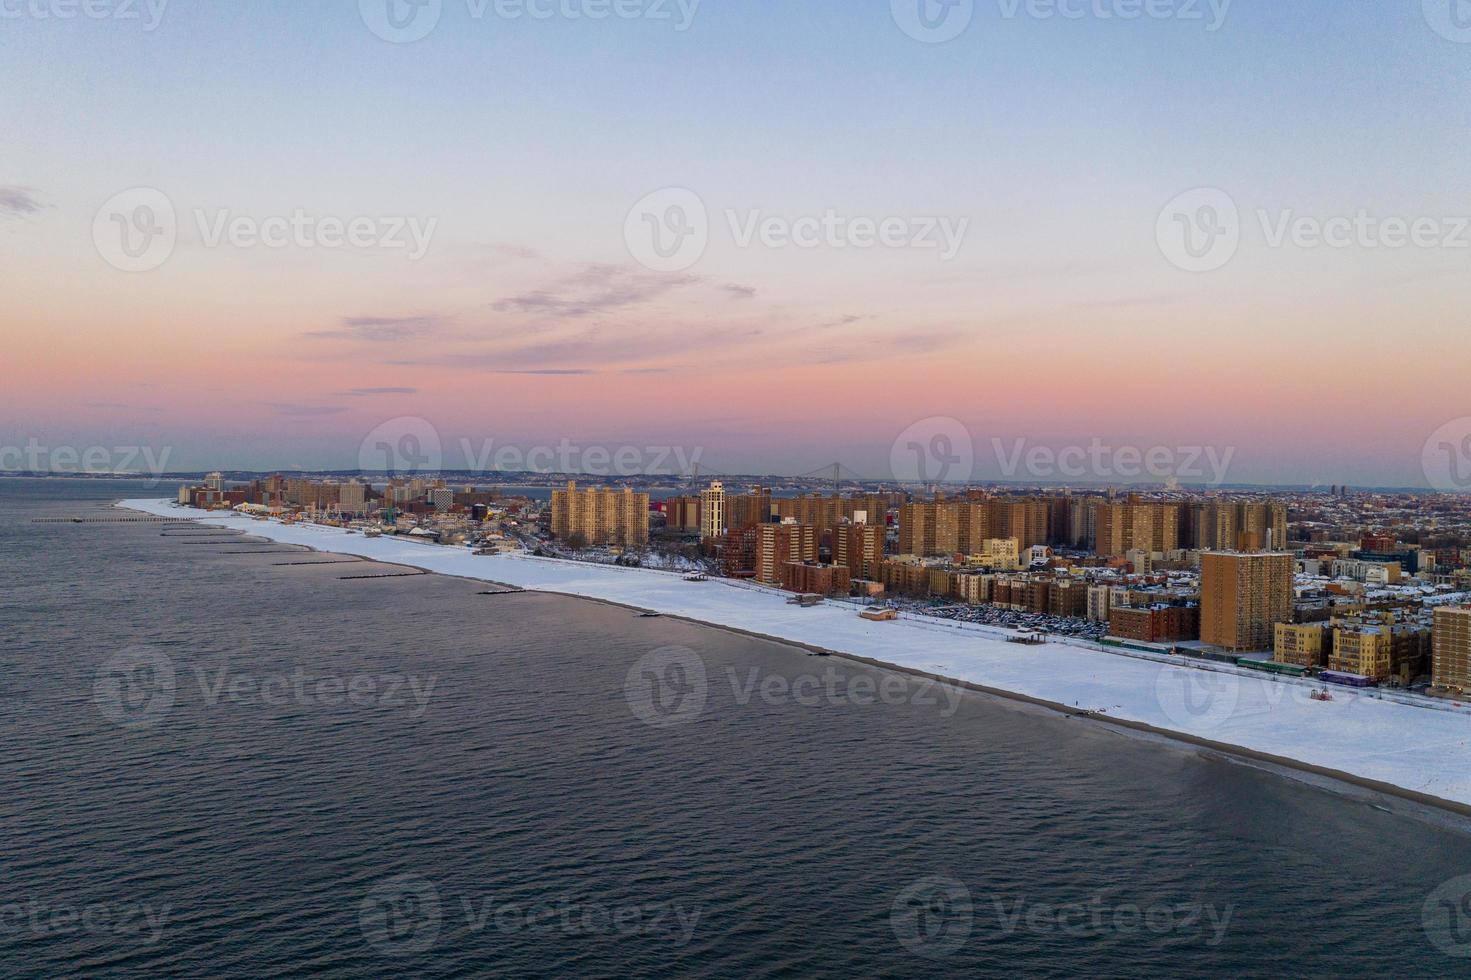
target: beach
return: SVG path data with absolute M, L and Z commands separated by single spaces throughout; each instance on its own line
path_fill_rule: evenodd
M 1313 700 L 1311 683 L 1223 669 L 1206 669 L 1057 642 L 1028 646 L 1007 642 L 1001 632 L 968 624 L 910 618 L 879 623 L 861 619 L 853 605 L 836 601 L 805 609 L 787 603 L 789 595 L 747 583 L 724 580 L 689 582 L 675 573 L 519 556 L 478 556 L 464 550 L 391 537 L 371 538 L 326 526 L 265 521 L 188 509 L 166 500 L 125 500 L 120 506 L 152 515 L 190 519 L 280 542 L 517 588 L 599 600 L 847 657 L 862 663 L 931 677 L 985 694 L 1017 700 L 1137 732 L 1179 740 L 1197 746 L 1464 815 L 1471 815 L 1471 719 L 1458 710 L 1436 710 L 1336 689 L 1331 703 Z

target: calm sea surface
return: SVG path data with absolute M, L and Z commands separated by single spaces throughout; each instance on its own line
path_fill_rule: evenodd
M 1192 752 L 973 696 L 958 699 L 764 642 L 594 603 L 532 594 L 480 595 L 485 585 L 434 576 L 351 579 L 403 570 L 340 559 L 153 523 L 32 523 L 45 517 L 107 517 L 114 498 L 169 493 L 120 482 L 0 480 L 0 976 L 272 976 L 1076 976 L 1467 976 L 1471 931 L 1471 839 L 1463 831 Z

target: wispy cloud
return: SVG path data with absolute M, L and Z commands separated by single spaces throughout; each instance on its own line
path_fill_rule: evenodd
M 421 338 L 437 333 L 444 324 L 444 317 L 437 315 L 422 315 L 406 317 L 360 316 L 342 318 L 340 329 L 321 331 L 308 331 L 305 336 L 317 339 L 343 339 L 382 343 L 388 343 Z
M 605 264 L 592 264 L 543 288 L 508 297 L 492 305 L 496 311 L 566 319 L 582 317 L 645 303 L 669 291 L 698 283 L 698 277 L 683 275 L 664 275 L 637 271 L 624 267 Z
M 307 405 L 288 403 L 269 403 L 269 406 L 276 415 L 287 417 L 318 417 L 336 415 L 347 410 L 341 406 L 329 406 Z
M 755 297 L 757 293 L 756 288 L 751 286 L 733 283 L 720 286 L 721 290 L 738 299 L 750 299 Z
M 413 387 L 373 387 L 369 388 L 356 388 L 337 393 L 341 397 L 368 397 L 388 395 L 406 395 L 417 394 L 420 389 Z
M 36 197 L 33 189 L 14 185 L 0 185 L 0 215 L 19 216 L 24 217 L 38 212 L 47 207 Z

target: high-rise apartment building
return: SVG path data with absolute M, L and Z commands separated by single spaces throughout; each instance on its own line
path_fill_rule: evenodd
M 883 560 L 886 532 L 885 527 L 858 524 L 839 527 L 833 537 L 833 564 L 847 567 L 853 578 L 878 581 Z
M 342 512 L 350 514 L 360 514 L 366 512 L 367 490 L 365 485 L 356 480 L 349 480 L 340 485 L 339 492 L 339 507 Z
M 1179 548 L 1179 521 L 1177 508 L 1173 505 L 1140 502 L 1132 500 L 1126 502 L 1100 502 L 1094 510 L 1094 550 L 1100 555 L 1113 557 L 1126 554 L 1131 551 L 1140 551 L 1148 554 L 1173 551 Z
M 700 522 L 702 540 L 707 541 L 713 540 L 723 534 L 727 528 L 726 515 L 726 493 L 722 482 L 714 481 L 701 495 Z
M 787 524 L 764 524 L 757 528 L 756 553 L 756 579 L 762 583 L 780 586 L 783 582 L 782 573 L 783 566 L 792 562 L 804 563 L 817 561 L 818 553 L 818 539 L 815 528 L 809 525 Z
M 646 545 L 648 540 L 649 495 L 626 488 L 621 491 L 603 488 L 595 488 L 579 491 L 575 481 L 569 481 L 566 488 L 553 491 L 551 529 L 555 538 L 566 541 L 574 535 L 581 535 L 589 544 L 634 547 Z
M 1217 552 L 1201 555 L 1201 640 L 1232 651 L 1270 650 L 1275 642 L 1275 623 L 1291 621 L 1293 608 L 1293 577 L 1296 558 L 1290 553 L 1262 553 Z
M 1443 607 L 1434 609 L 1432 680 L 1435 686 L 1456 691 L 1471 690 L 1471 606 Z

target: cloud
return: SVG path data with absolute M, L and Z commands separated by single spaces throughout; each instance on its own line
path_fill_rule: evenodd
M 307 332 L 305 336 L 316 339 L 343 339 L 382 343 L 387 343 L 420 338 L 436 333 L 443 326 L 444 318 L 438 315 L 423 315 L 407 317 L 382 317 L 374 316 L 344 317 L 341 321 L 341 328 L 336 330 Z
M 506 298 L 492 305 L 496 311 L 566 319 L 580 318 L 612 310 L 645 303 L 671 290 L 698 283 L 698 277 L 683 275 L 668 275 L 640 272 L 625 267 L 603 264 L 589 264 L 573 274 L 542 288 Z
M 593 369 L 583 368 L 569 368 L 565 369 L 528 369 L 518 370 L 506 369 L 494 371 L 495 373 L 513 375 L 544 376 L 587 376 L 601 373 Z
M 285 403 L 268 403 L 271 408 L 277 415 L 287 417 L 318 417 L 334 415 L 347 411 L 343 406 L 320 406 Z
M 417 394 L 420 389 L 412 387 L 375 387 L 371 388 L 356 388 L 337 393 L 341 397 L 368 397 L 384 395 L 406 395 Z
M 724 285 L 720 287 L 723 291 L 738 299 L 750 299 L 756 297 L 757 291 L 755 287 L 733 283 Z
M 14 216 L 28 216 L 36 213 L 47 207 L 36 198 L 32 189 L 25 187 L 0 185 L 0 214 Z

